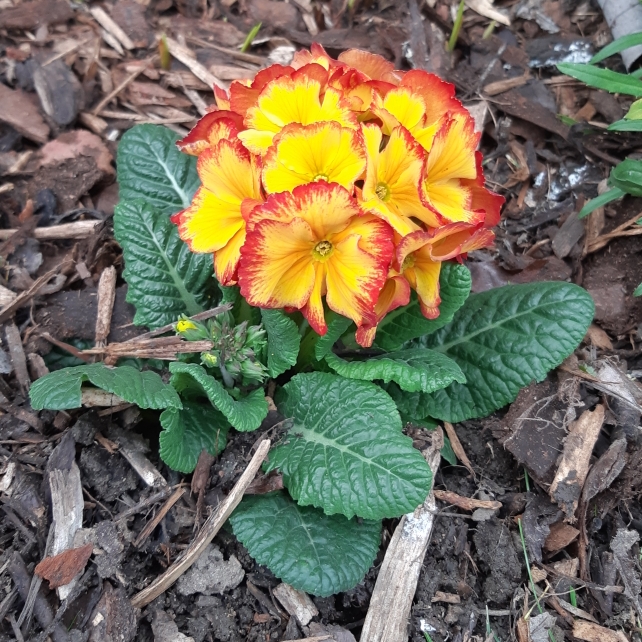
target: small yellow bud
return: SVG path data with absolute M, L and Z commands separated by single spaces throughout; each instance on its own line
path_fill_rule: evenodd
M 198 328 L 195 323 L 188 319 L 180 319 L 176 324 L 176 331 L 180 333 L 190 330 L 197 330 Z

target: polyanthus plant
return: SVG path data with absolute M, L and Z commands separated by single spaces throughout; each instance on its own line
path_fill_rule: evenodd
M 259 72 L 253 81 L 232 83 L 228 92 L 215 88 L 216 104 L 181 141 L 165 128 L 145 124 L 129 130 L 119 145 L 118 166 L 121 199 L 114 216 L 114 233 L 123 250 L 129 301 L 136 306 L 135 323 L 156 329 L 170 323 L 185 342 L 205 340 L 208 350 L 183 354 L 170 364 L 167 384 L 151 367 L 84 365 L 51 373 L 32 385 L 33 408 L 76 408 L 82 404 L 82 385 L 88 382 L 148 409 L 161 410 L 160 456 L 170 468 L 191 473 L 202 450 L 218 455 L 233 432 L 259 430 L 269 411 L 264 389 L 270 379 L 284 434 L 271 451 L 263 469 L 281 473 L 285 490 L 244 499 L 230 519 L 232 530 L 254 558 L 292 586 L 321 596 L 349 589 L 362 579 L 378 552 L 382 518 L 395 518 L 420 506 L 432 487 L 432 472 L 403 430 L 408 423 L 431 430 L 438 420 L 454 422 L 485 416 L 511 402 L 523 386 L 542 379 L 577 347 L 593 317 L 593 302 L 583 289 L 568 283 L 543 283 L 504 287 L 470 296 L 471 275 L 463 263 L 471 250 L 491 247 L 503 199 L 486 188 L 473 120 L 447 83 L 426 71 L 399 71 L 381 57 L 352 49 L 333 59 L 319 46 L 296 54 L 290 66 L 273 65 Z M 223 302 L 228 309 L 206 321 L 201 313 Z M 442 454 L 454 463 L 448 444 Z

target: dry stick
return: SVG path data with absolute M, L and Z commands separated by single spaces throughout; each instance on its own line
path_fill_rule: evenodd
M 21 388 L 25 393 L 29 390 L 31 383 L 28 372 L 26 358 L 19 329 L 13 322 L 8 322 L 5 328 L 5 335 L 10 356 L 16 377 Z
M 211 514 L 192 543 L 180 559 L 175 562 L 160 576 L 147 587 L 133 597 L 131 603 L 136 608 L 141 608 L 148 604 L 170 587 L 198 559 L 215 536 L 241 500 L 245 490 L 255 476 L 270 448 L 271 441 L 267 439 L 260 444 L 246 469 L 229 494 L 219 505 L 216 511 Z
M 48 227 L 36 227 L 31 234 L 32 237 L 39 240 L 53 240 L 82 239 L 87 238 L 93 234 L 96 227 L 102 223 L 102 221 L 94 220 L 80 221 Z M 20 230 L 17 229 L 2 229 L 0 232 L 0 241 L 8 240 L 14 234 Z
M 111 320 L 113 308 L 115 300 L 116 280 L 117 276 L 116 269 L 112 266 L 104 269 L 100 278 L 97 290 L 97 315 L 95 329 L 95 343 L 96 347 L 104 347 L 111 328 Z
M 496 510 L 501 508 L 502 504 L 497 501 L 488 501 L 465 497 L 459 495 L 451 491 L 433 490 L 436 499 L 443 501 L 458 507 L 464 510 L 474 510 L 479 508 Z
M 134 81 L 136 77 L 146 70 L 153 60 L 153 57 L 148 59 L 146 64 L 142 65 L 128 76 L 115 88 L 106 96 L 105 96 L 91 112 L 94 115 L 98 115 L 105 106 L 124 89 L 132 82 Z
M 203 321 L 222 313 L 232 309 L 232 304 L 227 303 L 189 317 L 189 319 L 196 321 Z M 174 330 L 175 323 L 171 323 L 164 326 L 138 336 L 132 339 L 128 340 L 128 342 L 133 342 L 153 338 Z
M 469 459 L 466 454 L 464 449 L 458 437 L 452 424 L 448 422 L 444 422 L 444 426 L 450 440 L 453 451 L 457 457 L 471 473 L 475 479 L 476 475 Z
M 182 496 L 185 492 L 186 488 L 182 487 L 175 490 L 175 491 L 166 501 L 157 513 L 145 526 L 134 541 L 134 545 L 137 549 L 145 541 L 173 506 Z
M 126 519 L 147 508 L 157 502 L 166 499 L 167 495 L 171 492 L 172 488 L 166 487 L 144 499 L 140 501 L 133 506 L 124 510 L 116 515 L 113 521 L 115 522 L 124 519 Z
M 101 7 L 93 6 L 89 10 L 94 19 L 107 31 L 122 44 L 125 49 L 132 50 L 135 46 L 131 39 L 129 37 L 122 29 Z
M 185 65 L 192 73 L 196 77 L 208 85 L 208 87 L 218 86 L 219 88 L 226 89 L 225 85 L 204 66 L 196 60 L 191 50 L 183 46 L 178 42 L 168 37 L 165 37 L 168 51 L 172 56 Z
M 33 283 L 29 289 L 24 291 L 20 294 L 9 304 L 0 310 L 0 323 L 4 322 L 8 319 L 12 317 L 17 310 L 27 304 L 32 298 L 36 296 L 52 277 L 65 270 L 71 263 L 71 261 L 67 261 L 56 267 L 40 277 Z
M 431 488 L 429 494 L 423 505 L 402 518 L 393 535 L 379 573 L 361 635 L 361 639 L 371 642 L 404 642 L 408 639 L 407 624 L 423 561 L 430 539 L 436 511 L 435 498 Z M 443 432 L 438 429 L 432 433 L 432 444 L 423 454 L 435 478 L 440 459 L 440 451 L 443 444 Z

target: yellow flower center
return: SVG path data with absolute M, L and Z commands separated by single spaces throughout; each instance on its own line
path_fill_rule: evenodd
M 333 250 L 333 246 L 331 242 L 327 240 L 323 240 L 316 244 L 313 251 L 314 258 L 319 261 L 324 261 L 328 259 Z
M 384 183 L 379 183 L 376 188 L 375 191 L 379 199 L 385 202 L 390 198 L 390 188 Z
M 411 268 L 414 267 L 415 262 L 415 258 L 413 254 L 411 253 L 406 256 L 403 262 L 401 267 L 401 271 L 402 273 L 406 270 Z
M 327 174 L 319 173 L 313 179 L 313 181 L 317 181 L 322 180 L 328 182 L 329 182 L 329 178 Z

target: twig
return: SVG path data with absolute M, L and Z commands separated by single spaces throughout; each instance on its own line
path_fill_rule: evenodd
M 166 487 L 144 499 L 129 508 L 124 510 L 113 518 L 115 522 L 121 520 L 126 519 L 147 508 L 156 502 L 164 500 L 168 496 L 172 489 L 170 487 Z
M 190 50 L 171 38 L 165 37 L 167 48 L 172 56 L 185 65 L 192 73 L 195 76 L 208 85 L 208 87 L 218 86 L 219 88 L 226 89 L 225 85 L 205 67 L 197 61 Z
M 471 473 L 475 479 L 476 475 L 471 463 L 462 445 L 452 424 L 448 422 L 444 422 L 444 426 L 454 452 L 457 457 Z
M 425 554 L 430 540 L 436 508 L 432 485 L 430 491 L 423 505 L 403 517 L 396 529 L 388 548 L 377 579 L 363 627 L 361 639 L 371 642 L 397 642 L 407 639 L 407 624 Z M 432 435 L 432 445 L 423 453 L 434 476 L 438 468 L 441 448 L 443 444 L 443 433 L 438 428 Z
M 199 321 L 203 321 L 222 313 L 232 309 L 232 304 L 227 303 L 189 317 L 192 320 Z M 174 330 L 175 323 L 171 323 L 164 326 L 138 336 L 132 339 L 128 340 L 128 342 L 141 341 L 139 340 L 153 338 Z
M 176 489 L 172 495 L 168 498 L 164 504 L 159 510 L 152 520 L 149 521 L 141 531 L 134 541 L 134 547 L 139 548 L 142 544 L 158 525 L 168 512 L 182 496 L 186 490 L 183 486 Z
M 28 392 L 31 383 L 28 372 L 26 357 L 22 343 L 22 339 L 18 327 L 12 322 L 6 324 L 5 331 L 5 335 L 11 360 L 16 377 L 21 388 L 24 393 Z
M 135 45 L 126 33 L 121 28 L 101 7 L 95 6 L 89 8 L 90 13 L 99 24 L 115 38 L 120 42 L 125 49 L 130 50 L 134 49 Z
M 229 494 L 219 505 L 206 521 L 199 533 L 180 559 L 176 561 L 160 576 L 147 587 L 134 596 L 131 601 L 134 608 L 141 608 L 148 604 L 170 587 L 198 559 L 215 536 L 241 500 L 245 490 L 256 474 L 269 450 L 271 443 L 267 438 L 260 444 L 246 469 Z
M 107 104 L 125 88 L 152 63 L 154 57 L 148 59 L 146 64 L 142 65 L 128 76 L 106 96 L 105 96 L 91 112 L 94 115 L 98 115 Z
M 30 235 L 37 240 L 56 240 L 79 239 L 87 238 L 93 234 L 96 228 L 103 221 L 93 220 L 77 221 L 70 223 L 47 227 L 36 227 Z M 0 229 L 0 240 L 3 241 L 8 239 L 20 230 L 16 229 Z
M 210 350 L 214 343 L 208 340 L 192 341 L 187 341 L 175 335 L 175 337 L 164 337 L 148 340 L 132 340 L 121 343 L 113 343 L 103 347 L 99 347 L 83 350 L 81 354 L 86 358 L 90 355 L 104 355 L 105 359 L 125 357 L 158 359 L 171 361 L 177 359 L 177 354 L 203 352 Z
M 488 501 L 465 497 L 459 495 L 451 491 L 433 490 L 436 499 L 446 502 L 464 510 L 474 510 L 479 508 L 495 510 L 500 509 L 503 505 L 497 501 Z

